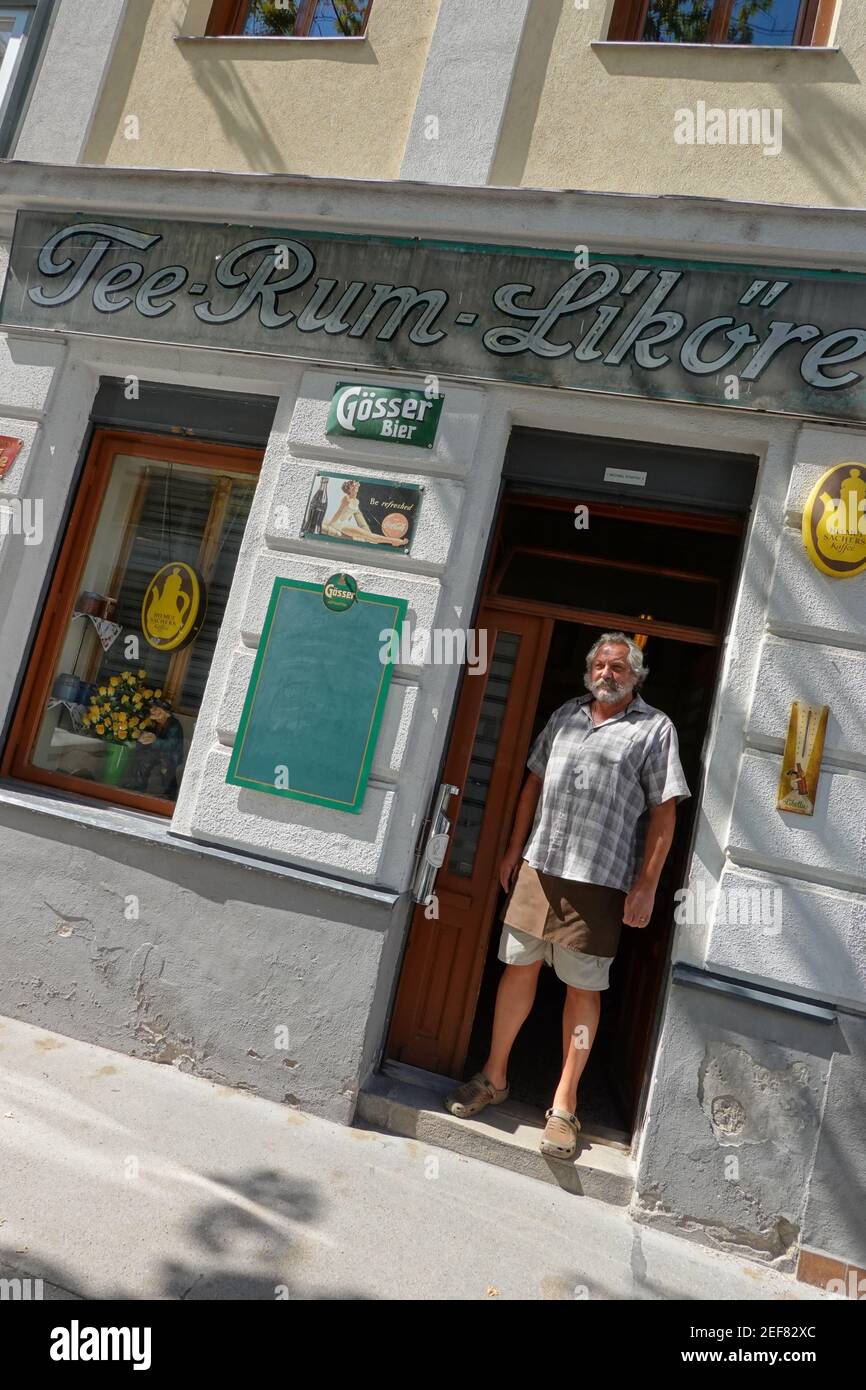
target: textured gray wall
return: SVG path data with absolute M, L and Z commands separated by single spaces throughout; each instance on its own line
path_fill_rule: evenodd
M 827 1088 L 831 1072 L 843 1062 L 853 1071 L 864 1064 L 849 1056 L 850 1018 L 829 1024 L 687 986 L 671 985 L 647 1120 L 638 1159 L 636 1216 L 670 1230 L 731 1251 L 787 1265 L 798 1241 L 865 1263 L 864 1223 L 855 1197 L 866 1181 L 866 1154 L 855 1141 L 858 1108 L 861 1135 L 863 1100 L 857 1102 L 855 1081 Z M 844 1161 L 847 1171 L 846 1187 L 826 1190 L 834 1162 Z M 844 1156 L 833 1155 L 834 1140 L 847 1136 Z M 830 1100 L 835 1116 L 828 1130 L 825 1113 Z
M 526 21 L 532 0 L 442 0 L 401 168 L 401 178 L 461 186 L 486 184 L 491 172 Z
M 187 848 L 171 849 L 5 804 L 0 809 L 3 861 L 2 910 L 0 914 L 0 1013 L 142 1058 L 178 1065 L 184 1070 L 349 1124 L 353 1115 L 357 1091 L 382 1030 L 386 1004 L 380 981 L 380 962 L 386 946 L 391 961 L 401 945 L 400 909 L 366 902 L 209 857 Z M 275 1047 L 276 1027 L 288 1029 L 288 1048 Z
M 866 1019 L 840 1015 L 839 1026 L 840 1041 L 833 1059 L 827 1090 L 827 1096 L 802 1233 L 802 1243 L 806 1248 L 824 1251 L 861 1269 L 866 1268 L 866 1081 Z
M 89 132 L 114 50 L 127 4 L 124 0 L 60 0 L 34 91 L 14 152 L 14 159 L 63 164 L 75 164 L 83 158 Z

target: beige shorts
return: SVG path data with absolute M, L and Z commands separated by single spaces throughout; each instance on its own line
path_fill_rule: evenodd
M 575 988 L 596 991 L 606 990 L 609 986 L 609 972 L 613 957 L 601 957 L 570 949 L 504 924 L 497 958 L 507 964 L 528 965 L 543 959 L 553 967 L 558 979 Z

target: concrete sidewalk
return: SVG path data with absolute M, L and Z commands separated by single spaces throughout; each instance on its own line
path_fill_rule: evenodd
M 810 1299 L 824 1296 L 774 1271 L 637 1225 L 621 1210 L 416 1141 L 359 1129 L 348 1129 L 163 1066 L 141 1061 L 7 1019 L 0 1022 L 0 1274 L 44 1278 L 46 1297 L 212 1299 L 228 1298 L 459 1299 Z

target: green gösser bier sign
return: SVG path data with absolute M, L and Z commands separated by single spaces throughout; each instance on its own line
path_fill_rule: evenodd
M 326 433 L 432 448 L 436 435 L 443 405 L 443 396 L 429 396 L 423 391 L 401 388 L 386 388 L 355 383 L 338 383 L 331 404 Z

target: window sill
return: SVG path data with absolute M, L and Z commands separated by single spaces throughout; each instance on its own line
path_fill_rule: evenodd
M 0 783 L 0 805 L 74 822 L 79 826 L 129 836 L 173 852 L 193 854 L 201 858 L 215 860 L 296 882 L 304 886 L 389 907 L 394 906 L 403 895 L 395 890 L 354 883 L 244 853 L 240 851 L 199 841 L 171 831 L 169 819 L 143 812 L 117 808 L 93 799 L 67 797 L 58 792 L 46 792 L 24 783 L 5 781 Z
M 767 54 L 794 53 L 802 54 L 806 53 L 819 54 L 838 53 L 842 50 L 837 46 L 769 45 L 686 43 L 654 42 L 639 40 L 595 40 L 590 42 L 590 48 L 637 50 L 645 50 L 651 52 L 658 52 L 663 50 L 680 51 L 685 50 L 696 51 L 733 52 L 739 54 L 746 52 Z
M 222 44 L 229 43 L 260 44 L 283 43 L 298 44 L 325 43 L 354 44 L 367 42 L 367 35 L 324 36 L 316 35 L 305 36 L 301 35 L 181 35 L 175 36 L 175 43 L 192 44 Z

